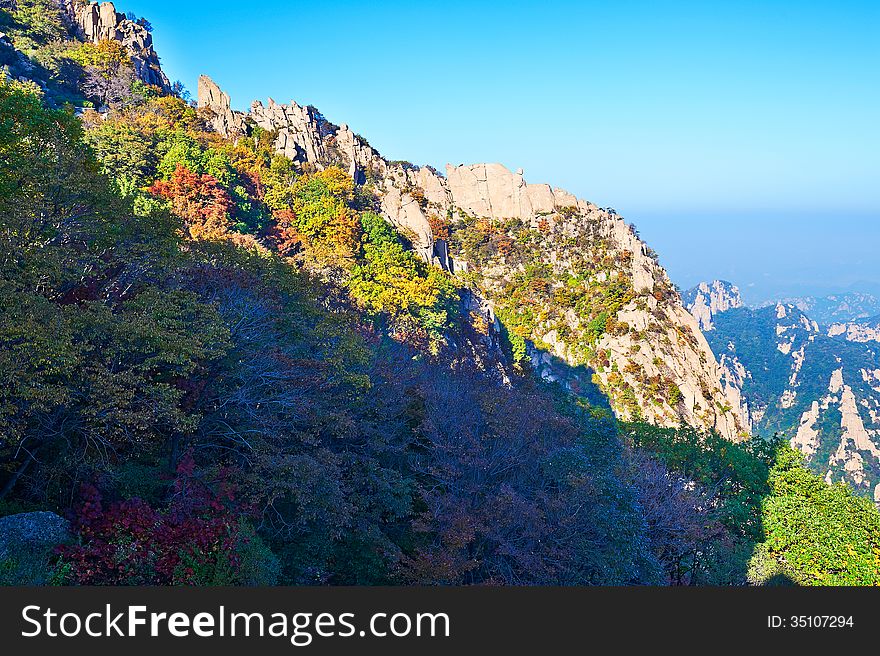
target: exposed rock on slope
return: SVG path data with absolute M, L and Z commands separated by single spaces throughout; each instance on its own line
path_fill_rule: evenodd
M 227 138 L 244 133 L 246 126 L 242 115 L 232 110 L 230 97 L 215 83 L 209 77 L 202 75 L 198 79 L 197 103 L 199 108 L 208 110 L 212 115 L 211 126 L 215 131 Z
M 690 312 L 698 322 L 702 331 L 712 330 L 714 315 L 734 308 L 738 308 L 743 306 L 739 288 L 726 281 L 715 280 L 711 283 L 701 283 L 695 288 L 682 295 L 683 301 Z
M 880 316 L 869 319 L 863 319 L 845 323 L 837 323 L 830 326 L 828 330 L 828 336 L 833 337 L 841 336 L 849 341 L 862 343 L 869 342 L 880 342 Z
M 124 14 L 118 13 L 112 2 L 92 2 L 82 3 L 77 0 L 63 0 L 63 5 L 72 19 L 79 27 L 85 39 L 96 43 L 102 40 L 113 40 L 121 42 L 131 54 L 136 74 L 143 82 L 160 87 L 165 92 L 170 91 L 171 85 L 161 68 L 158 56 L 153 47 L 152 36 L 145 26 L 128 19 Z
M 495 309 L 513 338 L 524 343 L 519 358 L 542 351 L 554 354 L 557 371 L 542 359 L 539 370 L 555 380 L 572 381 L 571 375 L 558 369 L 585 367 L 587 380 L 599 384 L 608 395 L 617 415 L 626 419 L 642 418 L 669 427 L 685 422 L 698 427 L 715 429 L 732 440 L 745 430 L 737 388 L 723 391 L 719 366 L 693 317 L 685 310 L 665 271 L 633 230 L 617 214 L 545 184 L 527 184 L 521 170 L 514 173 L 500 164 L 448 165 L 445 177 L 430 168 L 388 161 L 345 125 L 330 124 L 314 107 L 255 102 L 247 116 L 230 110 L 227 96 L 207 77 L 199 84 L 199 105 L 215 111 L 218 131 L 233 135 L 233 128 L 251 123 L 276 134 L 275 148 L 305 168 L 322 169 L 335 164 L 375 191 L 383 215 L 405 236 L 424 259 L 461 276 Z

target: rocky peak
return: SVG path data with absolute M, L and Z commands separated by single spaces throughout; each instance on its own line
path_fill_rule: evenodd
M 159 58 L 153 47 L 152 36 L 145 26 L 129 19 L 123 14 L 117 12 L 113 2 L 82 2 L 78 0 L 62 0 L 62 5 L 85 39 L 97 43 L 103 40 L 112 40 L 121 42 L 130 52 L 136 75 L 145 83 L 157 86 L 165 92 L 170 92 L 171 86 L 160 65 Z
M 578 199 L 572 194 L 545 184 L 528 184 L 524 181 L 522 168 L 515 173 L 498 163 L 486 164 L 446 166 L 446 185 L 455 205 L 472 215 L 500 219 L 516 217 L 530 222 L 541 216 L 566 208 L 578 207 Z M 595 207 L 585 203 L 588 209 Z
M 732 309 L 744 307 L 739 288 L 731 283 L 719 280 L 715 280 L 710 283 L 703 282 L 683 295 L 683 300 L 688 310 L 697 321 L 701 330 L 708 331 L 714 329 L 713 318 L 718 314 Z
M 209 112 L 212 116 L 210 124 L 215 131 L 227 138 L 244 133 L 245 125 L 243 115 L 232 110 L 230 97 L 209 77 L 201 74 L 198 81 L 197 102 L 198 108 Z

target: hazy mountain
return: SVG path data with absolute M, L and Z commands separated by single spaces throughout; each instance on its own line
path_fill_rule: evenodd
M 743 302 L 739 288 L 731 283 L 724 281 L 716 280 L 711 283 L 701 283 L 696 287 L 682 294 L 682 300 L 690 312 L 697 320 L 701 329 L 705 332 L 713 328 L 713 317 L 719 313 L 732 309 L 743 307 Z
M 807 314 L 821 325 L 826 327 L 838 323 L 843 323 L 873 317 L 880 315 L 880 297 L 867 291 L 848 291 L 822 296 L 814 296 L 792 297 L 781 299 L 779 303 L 792 305 Z

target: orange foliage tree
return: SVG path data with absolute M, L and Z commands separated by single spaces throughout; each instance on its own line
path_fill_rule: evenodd
M 230 215 L 233 205 L 231 198 L 214 177 L 206 174 L 197 175 L 179 163 L 169 181 L 158 180 L 149 189 L 150 193 L 169 200 L 173 212 L 184 220 L 190 236 L 197 240 L 207 240 L 220 239 L 227 236 L 232 226 Z
M 274 213 L 275 224 L 270 227 L 267 231 L 266 238 L 274 247 L 277 252 L 283 257 L 290 257 L 302 249 L 302 238 L 293 226 L 296 220 L 296 216 L 292 210 L 286 209 Z

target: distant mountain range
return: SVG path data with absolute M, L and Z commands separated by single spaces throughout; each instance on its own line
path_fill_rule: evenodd
M 845 480 L 858 491 L 880 502 L 880 317 L 858 318 L 870 312 L 877 299 L 865 294 L 846 294 L 750 308 L 742 306 L 736 286 L 722 280 L 700 285 L 683 295 L 686 305 L 699 322 L 724 371 L 724 385 L 742 395 L 746 420 L 755 434 L 768 436 L 779 432 L 804 454 L 810 466 L 829 481 Z
M 781 299 L 780 303 L 794 306 L 801 311 L 807 314 L 822 326 L 828 326 L 835 324 L 880 317 L 880 298 L 872 293 L 861 291 L 849 291 L 822 296 L 815 296 L 793 297 Z M 763 306 L 777 304 L 768 303 Z

